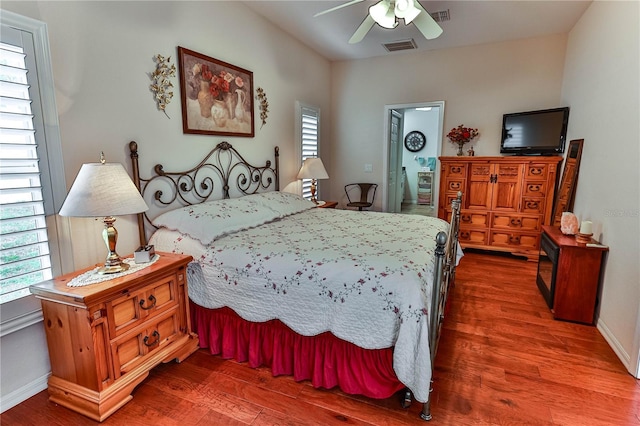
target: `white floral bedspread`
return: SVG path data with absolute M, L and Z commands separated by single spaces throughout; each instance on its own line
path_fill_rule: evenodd
M 196 304 L 209 308 L 230 307 L 247 321 L 261 322 L 277 318 L 301 335 L 314 335 L 328 331 L 340 338 L 367 349 L 394 347 L 394 369 L 399 380 L 413 391 L 415 399 L 423 403 L 428 399 L 431 374 L 428 315 L 432 291 L 435 236 L 440 231 L 447 231 L 448 224 L 442 220 L 422 216 L 314 208 L 249 229 L 224 236 L 205 247 L 198 241 L 178 232 L 162 229 L 155 233 L 151 241 L 156 250 L 190 254 L 196 261 L 189 270 L 189 296 Z

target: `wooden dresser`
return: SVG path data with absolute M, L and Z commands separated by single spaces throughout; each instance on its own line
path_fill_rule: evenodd
M 441 172 L 438 211 L 438 217 L 449 221 L 451 212 L 451 201 L 460 190 L 463 194 L 459 239 L 463 248 L 475 248 L 507 252 L 524 256 L 531 260 L 538 260 L 542 226 L 550 224 L 557 178 L 557 171 L 561 156 L 505 156 L 503 157 L 440 157 Z
M 52 373 L 48 383 L 50 400 L 101 422 L 131 399 L 132 390 L 147 377 L 151 369 L 162 362 L 182 361 L 198 348 L 198 336 L 191 332 L 186 271 L 186 267 L 192 257 L 159 252 L 160 258 L 153 264 L 137 272 L 107 281 L 80 287 L 67 287 L 67 282 L 93 267 L 29 287 L 32 292 L 41 300 Z

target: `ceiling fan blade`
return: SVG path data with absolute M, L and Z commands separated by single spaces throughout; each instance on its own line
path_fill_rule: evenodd
M 374 25 L 375 23 L 374 19 L 368 14 L 361 24 L 355 32 L 349 41 L 349 44 L 354 44 L 360 42 L 366 35 Z
M 351 0 L 351 1 L 323 11 L 315 14 L 314 17 L 316 17 L 332 12 L 351 5 L 364 1 L 365 0 Z
M 426 39 L 434 39 L 442 34 L 443 30 L 427 11 L 422 7 L 418 1 L 415 1 L 415 6 L 421 11 L 416 18 L 412 21 L 415 26 L 419 29 Z

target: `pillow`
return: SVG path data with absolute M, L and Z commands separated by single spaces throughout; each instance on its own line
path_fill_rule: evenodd
M 206 245 L 210 244 L 217 238 L 241 230 L 257 226 L 281 217 L 279 213 L 268 207 L 260 199 L 253 196 L 247 196 L 239 198 L 219 200 L 206 202 L 196 205 L 182 207 L 162 214 L 152 221 L 155 226 L 162 227 L 188 235 Z
M 264 193 L 256 194 L 250 196 L 257 200 L 263 205 L 271 209 L 277 213 L 282 217 L 308 210 L 316 207 L 316 204 L 296 194 L 285 192 L 273 191 Z

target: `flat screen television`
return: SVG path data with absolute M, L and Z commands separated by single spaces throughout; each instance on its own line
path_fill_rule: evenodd
M 564 150 L 569 114 L 569 107 L 505 114 L 503 116 L 502 137 L 500 154 L 525 155 L 549 155 L 562 154 Z

